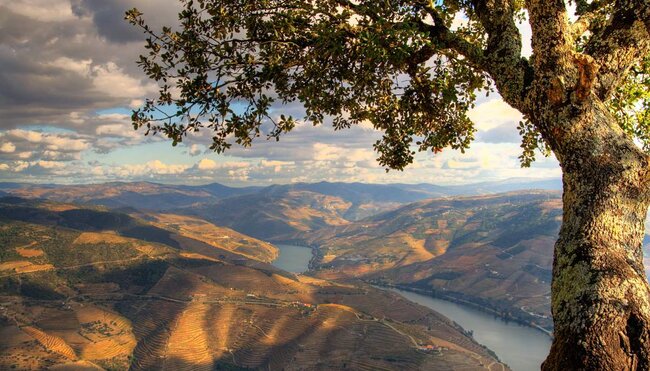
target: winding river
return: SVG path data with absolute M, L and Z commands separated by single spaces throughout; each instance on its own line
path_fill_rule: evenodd
M 501 360 L 510 366 L 513 371 L 537 371 L 548 353 L 551 345 L 551 338 L 539 330 L 512 322 L 507 322 L 500 318 L 469 306 L 398 289 L 390 289 L 397 292 L 409 300 L 428 307 L 458 323 L 464 329 L 473 331 L 473 336 L 475 340 L 493 350 Z
M 454 321 L 467 330 L 471 330 L 475 339 L 495 352 L 500 359 L 511 367 L 513 371 L 532 371 L 540 369 L 540 365 L 546 356 L 550 348 L 551 340 L 547 335 L 538 330 L 512 322 L 507 322 L 497 317 L 468 306 L 399 289 L 390 289 L 412 301 L 430 308 Z M 281 269 L 294 273 L 302 273 L 308 270 L 309 262 L 312 257 L 312 251 L 309 247 L 276 244 L 280 252 L 279 257 L 271 263 Z

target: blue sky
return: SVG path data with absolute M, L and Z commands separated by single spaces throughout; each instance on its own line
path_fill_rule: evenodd
M 558 165 L 554 158 L 541 158 L 530 169 L 521 169 L 517 158 L 521 152 L 516 127 L 521 115 L 496 97 L 482 97 L 470 115 L 479 130 L 471 149 L 464 154 L 451 150 L 435 155 L 428 153 L 419 154 L 414 164 L 402 172 L 385 170 L 376 163 L 372 145 L 380 134 L 368 125 L 336 133 L 326 125 L 319 127 L 302 124 L 278 143 L 261 138 L 249 149 L 236 148 L 222 156 L 208 151 L 209 133 L 203 132 L 174 148 L 167 142 L 158 138 L 145 137 L 132 129 L 129 119 L 130 111 L 155 94 L 157 87 L 143 76 L 134 62 L 142 50 L 143 36 L 122 20 L 124 10 L 137 6 L 155 26 L 174 23 L 178 3 L 173 0 L 0 0 L 0 112 L 0 181 L 20 181 L 46 183 L 78 183 L 145 180 L 169 183 L 202 183 L 217 182 L 234 185 L 327 181 L 343 181 L 457 184 L 512 178 L 548 178 L 561 176 Z M 277 114 L 290 113 L 300 117 L 301 106 L 295 105 L 276 109 Z M 525 39 L 529 30 L 522 29 Z

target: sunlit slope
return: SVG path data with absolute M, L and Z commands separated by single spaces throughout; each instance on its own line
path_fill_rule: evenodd
M 503 314 L 550 328 L 550 287 L 553 247 L 561 221 L 561 201 L 559 192 L 531 191 L 486 196 L 466 197 L 430 200 L 411 204 L 402 208 L 341 227 L 322 230 L 305 237 L 306 242 L 320 247 L 319 276 L 327 278 L 343 278 L 356 277 L 392 284 L 398 284 L 472 302 Z
M 151 224 L 166 229 L 173 231 L 183 236 L 206 243 L 213 246 L 223 248 L 251 259 L 267 262 L 273 261 L 277 256 L 278 252 L 277 248 L 270 244 L 237 232 L 227 227 L 220 227 L 199 218 L 195 217 L 172 214 L 166 214 L 149 213 L 145 215 Z
M 267 243 L 239 233 L 228 228 L 216 226 L 204 220 L 179 215 L 136 212 L 129 214 L 113 211 L 100 207 L 88 207 L 16 198 L 0 198 L 0 218 L 48 226 L 57 226 L 97 233 L 106 233 L 169 245 L 177 248 L 209 254 L 234 253 L 233 257 L 244 257 L 264 262 L 273 261 L 277 255 L 277 248 Z
M 74 205 L 43 204 L 12 200 L 13 208 L 22 202 L 21 216 L 30 215 L 30 221 L 10 219 L 6 212 L 0 221 L 0 369 L 35 369 L 67 366 L 110 369 L 159 370 L 265 369 L 504 369 L 490 354 L 444 317 L 393 294 L 368 287 L 345 285 L 303 276 L 297 277 L 259 262 L 212 247 L 203 255 L 201 249 L 208 245 L 199 241 L 194 245 L 174 236 L 154 241 L 120 235 L 120 229 L 109 231 L 105 225 L 122 226 L 132 222 L 124 216 L 95 214 L 95 209 L 74 209 Z M 86 219 L 88 215 L 103 215 L 103 229 L 89 230 L 99 222 Z M 145 237 L 152 237 L 156 227 L 140 220 L 137 227 L 146 229 Z M 61 217 L 58 212 L 76 210 L 76 217 Z M 431 345 L 434 350 L 420 350 L 423 345 Z

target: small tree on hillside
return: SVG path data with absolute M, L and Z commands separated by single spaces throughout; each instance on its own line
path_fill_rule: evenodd
M 134 126 L 170 137 L 176 145 L 190 132 L 206 129 L 213 133 L 212 150 L 222 152 L 235 143 L 249 147 L 265 121 L 274 125 L 268 136 L 276 138 L 294 128 L 294 118 L 281 116 L 277 121 L 268 111 L 273 103 L 301 102 L 306 110 L 305 120 L 317 124 L 330 117 L 336 130 L 367 121 L 383 132 L 383 138 L 375 144 L 379 162 L 390 169 L 402 169 L 413 161 L 414 150 L 438 152 L 445 148 L 467 149 L 476 130 L 467 115 L 479 90 L 495 88 L 509 105 L 519 110 L 526 119 L 520 126 L 523 147 L 522 164 L 529 165 L 537 149 L 550 149 L 563 167 L 564 205 L 563 224 L 555 248 L 551 302 L 556 334 L 543 370 L 597 369 L 612 370 L 650 369 L 650 293 L 642 262 L 644 223 L 650 199 L 650 159 L 640 147 L 649 148 L 648 90 L 650 65 L 650 0 L 571 0 L 569 5 L 562 0 L 450 0 L 430 1 L 382 0 L 183 0 L 179 30 L 151 31 L 137 10 L 128 11 L 127 18 L 148 32 L 147 53 L 139 63 L 148 76 L 161 84 L 160 95 L 132 115 Z M 517 22 L 527 20 L 531 26 L 533 54 L 529 59 L 521 56 L 522 42 Z M 570 22 L 566 6 L 574 5 L 578 19 Z M 452 27 L 455 16 L 463 20 L 461 27 Z

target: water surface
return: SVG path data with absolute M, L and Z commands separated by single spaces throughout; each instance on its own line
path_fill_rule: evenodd
M 302 273 L 308 270 L 309 261 L 312 259 L 312 249 L 308 247 L 292 245 L 277 244 L 276 246 L 279 250 L 279 257 L 271 263 L 273 265 L 283 270 L 294 273 Z
M 471 330 L 475 339 L 495 352 L 500 359 L 511 367 L 513 371 L 537 371 L 548 353 L 551 343 L 550 337 L 538 330 L 512 322 L 507 322 L 500 318 L 468 306 L 399 289 L 391 289 L 409 300 L 428 307 L 440 313 L 454 321 L 467 330 Z M 278 244 L 279 256 L 272 264 L 283 270 L 295 273 L 302 273 L 308 270 L 308 266 L 312 256 L 312 249 L 302 246 Z
M 493 350 L 501 360 L 510 366 L 513 371 L 539 371 L 541 364 L 550 350 L 551 338 L 542 332 L 531 327 L 520 325 L 514 322 L 507 322 L 500 318 L 468 306 L 399 289 L 390 289 L 397 292 L 409 300 L 428 307 L 440 313 L 454 321 L 467 330 L 473 331 L 473 336 L 475 340 Z

